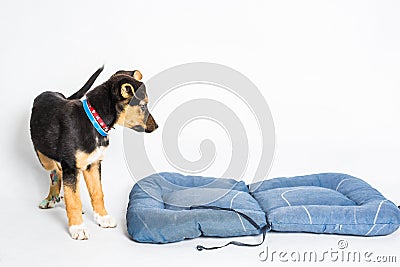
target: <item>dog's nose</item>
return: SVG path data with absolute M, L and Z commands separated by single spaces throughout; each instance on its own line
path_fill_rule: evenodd
M 155 123 L 156 124 L 149 126 L 151 127 L 146 127 L 145 131 L 146 133 L 150 133 L 157 129 L 158 127 L 159 126 Z

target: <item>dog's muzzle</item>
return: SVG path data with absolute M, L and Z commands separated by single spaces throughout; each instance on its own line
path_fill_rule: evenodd
M 144 132 L 145 130 L 142 126 L 138 125 L 134 126 L 130 129 L 132 129 L 138 132 Z

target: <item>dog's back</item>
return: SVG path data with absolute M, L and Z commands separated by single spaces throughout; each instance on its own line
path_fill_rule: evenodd
M 62 126 L 71 118 L 70 113 L 73 113 L 76 106 L 79 105 L 79 99 L 85 95 L 85 94 L 91 87 L 103 69 L 103 67 L 101 67 L 92 75 L 82 88 L 72 95 L 67 98 L 61 93 L 47 91 L 42 93 L 34 99 L 30 122 L 30 127 L 31 137 L 35 150 L 39 151 L 48 157 L 56 161 L 60 161 L 58 151 L 60 140 L 59 141 L 60 131 L 66 130 Z
M 57 148 L 58 138 L 60 134 L 60 130 L 59 116 L 62 116 L 63 110 L 65 110 L 65 106 L 68 101 L 62 94 L 55 92 L 44 92 L 35 98 L 32 110 L 30 122 L 31 139 L 35 148 L 54 160 L 59 161 L 57 157 Z

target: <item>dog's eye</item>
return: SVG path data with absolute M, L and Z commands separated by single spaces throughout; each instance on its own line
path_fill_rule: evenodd
M 146 109 L 147 105 L 145 104 L 143 105 L 139 105 L 142 112 L 144 112 Z

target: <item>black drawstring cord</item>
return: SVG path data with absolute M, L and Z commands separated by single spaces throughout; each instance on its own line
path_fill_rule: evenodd
M 224 245 L 215 247 L 205 247 L 201 245 L 197 245 L 196 248 L 198 251 L 207 250 L 213 250 L 225 247 L 231 245 L 240 246 L 255 247 L 260 245 L 264 243 L 266 235 L 266 231 L 267 233 L 271 228 L 270 224 L 267 222 L 266 226 L 261 227 L 252 219 L 247 215 L 243 213 L 230 208 L 225 208 L 214 206 L 191 206 L 190 208 L 191 210 L 196 209 L 204 209 L 221 210 L 234 212 L 238 214 L 248 221 L 252 226 L 261 231 L 263 235 L 262 240 L 260 243 L 254 244 L 249 244 L 236 241 L 232 241 Z

